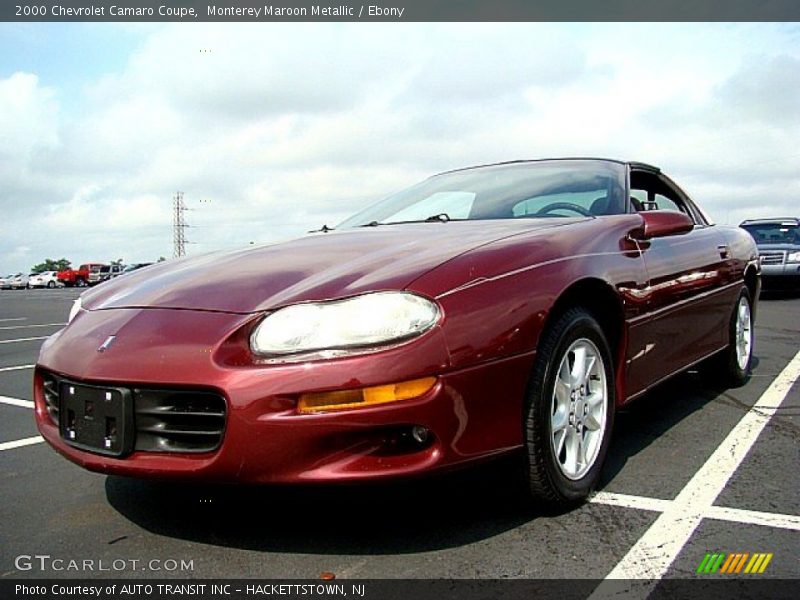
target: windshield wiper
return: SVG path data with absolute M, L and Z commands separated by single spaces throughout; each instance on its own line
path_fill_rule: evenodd
M 315 233 L 320 232 L 325 233 L 336 230 L 332 227 L 328 227 L 325 223 L 320 229 L 312 230 L 308 231 L 308 233 Z
M 359 225 L 359 227 L 375 227 L 383 225 L 408 224 L 411 223 L 440 222 L 448 222 L 452 220 L 447 213 L 438 213 L 440 214 L 433 215 L 423 219 L 389 222 L 382 222 L 374 220 L 370 222 Z

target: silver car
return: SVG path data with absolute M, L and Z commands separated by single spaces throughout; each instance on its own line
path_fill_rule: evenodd
M 773 218 L 769 219 L 746 220 L 739 225 L 749 232 L 756 242 L 761 259 L 762 273 L 762 281 L 765 287 L 779 285 L 800 286 L 800 218 Z

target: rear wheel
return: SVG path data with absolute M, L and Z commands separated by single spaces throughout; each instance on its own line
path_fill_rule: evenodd
M 747 287 L 743 286 L 732 311 L 728 326 L 728 347 L 709 361 L 707 371 L 716 382 L 725 387 L 739 387 L 747 381 L 750 373 L 754 340 L 752 312 L 752 302 Z
M 575 504 L 585 499 L 597 483 L 608 448 L 613 423 L 615 400 L 614 370 L 609 346 L 602 330 L 594 318 L 585 309 L 575 308 L 567 311 L 543 333 L 529 385 L 525 419 L 525 432 L 527 455 L 527 474 L 530 492 L 535 500 L 552 505 Z

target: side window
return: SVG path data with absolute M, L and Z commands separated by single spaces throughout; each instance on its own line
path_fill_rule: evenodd
M 692 213 L 686 205 L 680 193 L 671 186 L 668 182 L 654 174 L 637 171 L 631 171 L 631 188 L 630 190 L 632 210 L 639 212 L 654 210 L 670 210 L 685 213 L 697 221 Z
M 669 198 L 661 194 L 655 194 L 654 200 L 657 210 L 670 210 L 682 212 L 687 213 L 685 207 L 679 206 L 676 202 Z

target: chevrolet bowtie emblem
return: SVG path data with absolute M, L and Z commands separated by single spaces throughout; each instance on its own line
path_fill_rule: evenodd
M 106 339 L 100 347 L 98 347 L 97 352 L 101 353 L 108 349 L 113 343 L 116 338 L 116 336 L 115 335 L 111 335 Z

